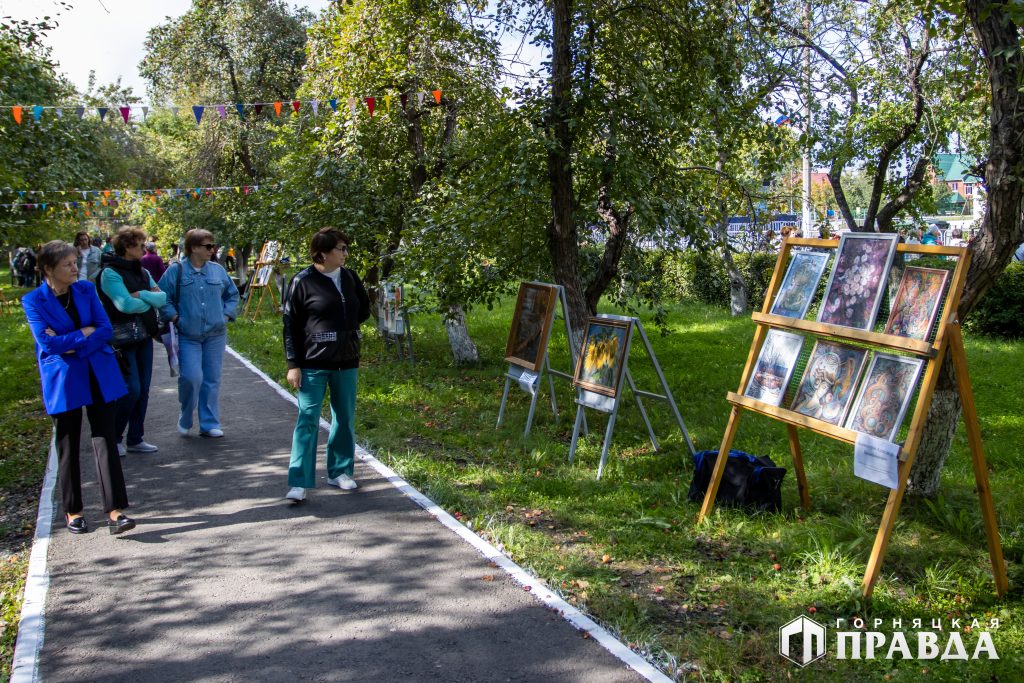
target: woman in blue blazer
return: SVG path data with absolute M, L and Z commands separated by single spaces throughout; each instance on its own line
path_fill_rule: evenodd
M 54 423 L 61 495 L 69 531 L 77 534 L 89 531 L 83 513 L 79 460 L 82 411 L 84 406 L 89 420 L 99 482 L 110 533 L 117 534 L 134 528 L 135 522 L 121 512 L 128 507 L 126 488 L 116 445 L 114 422 L 116 400 L 127 391 L 110 343 L 112 328 L 92 282 L 78 280 L 76 247 L 57 239 L 44 245 L 37 255 L 37 268 L 45 280 L 40 286 L 22 298 L 23 308 L 35 340 L 44 406 Z

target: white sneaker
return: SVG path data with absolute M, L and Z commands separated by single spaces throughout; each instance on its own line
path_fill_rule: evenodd
M 304 500 L 306 496 L 304 488 L 300 487 L 293 487 L 286 494 L 285 498 L 296 502 L 300 502 Z
M 327 481 L 328 485 L 336 487 L 343 490 L 353 490 L 358 488 L 357 482 L 350 476 L 346 474 L 342 474 L 335 478 L 328 478 Z
M 184 427 L 181 424 L 180 419 L 176 424 L 177 431 L 181 436 L 185 437 L 189 436 L 190 428 Z
M 127 450 L 123 443 L 117 443 L 117 450 L 120 457 L 126 457 Z
M 160 449 L 156 446 L 141 440 L 139 443 L 126 446 L 126 452 L 151 453 L 156 452 Z
M 224 436 L 224 432 L 218 428 L 214 428 L 209 430 L 200 432 L 200 437 L 213 438 L 221 438 Z

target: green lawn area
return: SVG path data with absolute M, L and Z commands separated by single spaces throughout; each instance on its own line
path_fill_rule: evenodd
M 924 669 L 937 680 L 1015 679 L 1024 631 L 1012 617 L 1022 606 L 1020 561 L 1024 547 L 1020 468 L 1024 403 L 1017 380 L 1024 372 L 1024 355 L 1019 344 L 968 339 L 968 352 L 1011 579 L 1011 595 L 1001 603 L 995 599 L 965 436 L 959 432 L 943 477 L 941 499 L 933 503 L 909 500 L 904 504 L 873 601 L 864 603 L 859 586 L 886 499 L 886 490 L 853 477 L 852 447 L 805 433 L 801 436 L 814 509 L 806 514 L 799 507 L 784 425 L 749 414 L 741 425 L 734 447 L 770 457 L 790 469 L 783 488 L 784 513 L 751 515 L 735 510 L 717 510 L 708 524 L 696 526 L 697 505 L 685 496 L 694 468 L 667 406 L 648 403 L 663 450 L 654 453 L 634 403 L 625 398 L 603 480 L 594 481 L 606 418 L 589 411 L 591 436 L 582 442 L 574 466 L 566 462 L 575 409 L 567 382 L 556 383 L 561 416 L 557 423 L 542 399 L 530 438 L 521 437 L 528 406 L 527 394 L 513 388 L 505 427 L 495 429 L 505 366 L 502 359 L 514 298 L 491 311 L 473 309 L 468 324 L 485 360 L 480 368 L 453 368 L 442 324 L 432 315 L 414 319 L 416 365 L 385 358 L 375 332 L 365 334 L 356 438 L 426 494 L 616 632 L 633 647 L 673 673 L 695 663 L 705 680 L 847 679 L 852 675 L 918 681 Z M 776 655 L 779 626 L 812 609 L 817 620 L 834 624 L 836 618 L 903 618 L 909 631 L 910 618 L 999 617 L 1002 625 L 993 635 L 1000 661 L 819 662 L 801 671 Z M 647 320 L 648 333 L 698 449 L 717 448 L 729 414 L 725 393 L 736 388 L 755 327 L 748 318 L 733 319 L 724 311 L 699 305 L 679 305 L 670 313 L 670 335 L 658 335 Z M 230 343 L 283 384 L 285 376 L 278 319 L 236 323 Z M 630 366 L 641 389 L 656 390 L 656 377 L 638 344 L 634 344 Z M 568 369 L 564 335 L 556 331 L 552 358 L 555 368 Z M 964 634 L 970 655 L 975 640 Z
M 485 361 L 473 369 L 452 367 L 443 326 L 435 316 L 421 315 L 414 319 L 416 364 L 384 358 L 383 346 L 367 324 L 358 409 L 358 440 L 413 484 L 670 673 L 699 669 L 692 676 L 701 680 L 848 680 L 851 676 L 908 681 L 926 677 L 938 680 L 1015 680 L 1020 669 L 1024 630 L 1014 617 L 1021 612 L 1024 529 L 1021 464 L 1024 401 L 1018 382 L 1024 371 L 1022 345 L 968 338 L 968 353 L 1011 581 L 1008 599 L 995 600 L 965 436 L 959 431 L 944 474 L 940 501 L 905 501 L 873 601 L 864 603 L 859 586 L 887 492 L 852 476 L 852 448 L 810 434 L 801 435 L 814 510 L 800 511 L 784 426 L 763 417 L 745 416 L 734 447 L 770 457 L 790 469 L 783 488 L 784 513 L 754 515 L 719 508 L 705 526 L 695 525 L 698 506 L 685 497 L 694 468 L 667 406 L 647 404 L 663 449 L 653 453 L 638 412 L 627 393 L 602 481 L 594 480 L 606 418 L 588 411 L 592 434 L 581 443 L 574 466 L 566 462 L 575 409 L 569 384 L 556 382 L 561 418 L 556 422 L 542 398 L 530 438 L 521 437 L 528 406 L 527 395 L 513 387 L 505 427 L 495 429 L 505 366 L 502 359 L 514 298 L 491 310 L 473 309 L 468 323 Z M 800 670 L 776 655 L 778 627 L 813 608 L 816 620 L 832 625 L 840 618 L 999 618 L 1002 626 L 993 634 L 1000 661 L 824 661 Z M 685 304 L 671 309 L 669 335 L 659 335 L 647 319 L 648 333 L 698 450 L 718 447 L 729 411 L 723 395 L 737 386 L 755 326 L 747 318 L 733 319 L 717 308 Z M 30 337 L 20 312 L 0 317 L 0 349 L 5 352 L 0 381 L 0 497 L 40 485 L 50 424 L 41 411 Z M 265 314 L 258 322 L 238 321 L 231 330 L 231 345 L 284 384 L 280 319 Z M 0 619 L 17 619 L 27 554 L 21 549 L 0 558 Z M 636 344 L 630 366 L 641 389 L 656 390 L 655 374 Z M 0 637 L 0 680 L 5 679 L 15 632 L 9 626 Z M 568 370 L 564 336 L 555 330 L 552 365 Z M 964 634 L 970 655 L 975 636 Z
M 52 423 L 43 411 L 32 338 L 20 307 L 4 306 L 0 311 L 0 406 L 0 681 L 5 681 L 9 676 L 21 607 L 23 584 L 27 570 L 30 545 L 34 529 L 39 491 L 44 474 Z M 6 269 L 0 272 L 0 292 L 7 301 L 17 300 L 26 290 L 9 287 L 10 280 Z

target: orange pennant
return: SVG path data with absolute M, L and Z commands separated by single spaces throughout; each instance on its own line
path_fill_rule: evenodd
M 275 101 L 274 104 L 274 108 L 277 116 L 280 117 L 282 106 L 282 102 L 280 101 Z
M 442 91 L 440 90 L 433 90 L 432 93 L 437 104 L 440 104 L 441 100 Z
M 110 194 L 110 190 L 103 190 L 103 193 L 105 197 L 109 198 Z
M 22 112 L 23 110 L 21 106 L 12 106 L 12 113 L 15 120 L 19 126 L 22 122 Z

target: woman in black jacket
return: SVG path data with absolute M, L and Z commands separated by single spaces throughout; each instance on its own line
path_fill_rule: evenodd
M 330 389 L 332 425 L 327 444 L 327 484 L 349 491 L 358 487 L 353 477 L 355 448 L 354 419 L 360 347 L 358 327 L 369 317 L 369 300 L 361 280 L 355 272 L 344 267 L 349 251 L 350 239 L 338 229 L 327 227 L 318 231 L 311 240 L 310 249 L 313 264 L 293 277 L 284 304 L 284 340 L 288 382 L 298 393 L 298 416 L 294 432 L 288 475 L 289 490 L 285 497 L 298 503 L 305 499 L 305 489 L 315 487 L 315 463 L 320 414 L 325 392 Z

